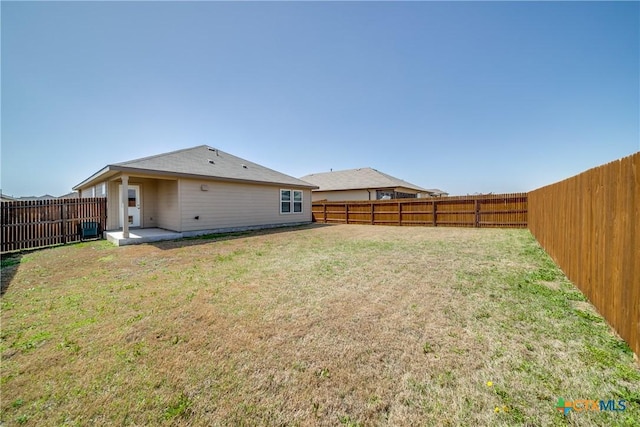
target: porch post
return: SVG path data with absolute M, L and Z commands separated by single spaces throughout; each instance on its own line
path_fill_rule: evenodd
M 123 229 L 123 238 L 129 238 L 128 205 L 128 175 L 124 174 L 121 176 L 122 184 L 122 198 L 121 202 L 123 207 L 122 211 L 123 213 L 122 223 Z

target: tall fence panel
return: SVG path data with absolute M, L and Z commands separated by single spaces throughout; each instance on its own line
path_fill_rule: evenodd
M 0 202 L 1 232 L 1 239 L 0 248 L 2 253 L 20 250 L 68 243 L 80 240 L 78 229 L 80 223 L 84 221 L 94 221 L 99 223 L 103 230 L 106 225 L 106 198 L 79 198 L 74 199 L 61 199 Z
M 527 228 L 527 193 L 513 193 L 507 194 L 430 198 L 360 201 L 329 202 L 321 201 L 312 203 L 313 220 L 317 222 L 328 223 L 415 226 L 495 227 Z
M 640 153 L 591 169 L 571 178 L 540 188 L 529 193 L 529 229 L 546 251 L 562 269 L 570 280 L 578 287 L 636 353 L 640 355 Z

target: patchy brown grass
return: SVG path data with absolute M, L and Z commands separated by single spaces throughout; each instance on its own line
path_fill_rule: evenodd
M 101 241 L 37 251 L 3 263 L 2 338 L 2 422 L 6 424 L 47 425 L 415 425 L 634 425 L 640 417 L 640 376 L 627 346 L 612 334 L 606 324 L 544 254 L 526 230 L 496 230 L 355 226 L 319 226 L 118 248 Z M 608 413 L 572 413 L 566 418 L 554 408 L 558 399 L 626 399 L 627 411 Z

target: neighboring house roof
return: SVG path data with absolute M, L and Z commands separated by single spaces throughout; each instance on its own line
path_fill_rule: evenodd
M 442 195 L 446 195 L 450 194 L 442 190 L 436 188 L 434 189 L 427 189 L 426 191 L 432 195 L 436 195 L 437 196 Z
M 76 190 L 101 181 L 120 172 L 136 174 L 147 174 L 197 178 L 202 178 L 265 184 L 274 184 L 310 188 L 316 187 L 309 183 L 219 150 L 205 145 L 195 147 L 114 164 L 107 166 L 73 188 Z
M 370 167 L 338 171 L 334 171 L 322 173 L 309 174 L 300 179 L 316 185 L 320 188 L 314 191 L 328 191 L 347 190 L 363 189 L 394 188 L 401 187 L 421 192 L 428 192 L 423 188 L 379 171 Z
M 20 197 L 16 198 L 2 194 L 0 196 L 2 201 L 29 201 L 44 200 L 57 199 L 76 198 L 80 197 L 78 192 L 73 192 L 62 196 L 58 197 L 47 194 L 40 196 L 30 196 Z
M 68 193 L 64 195 L 58 197 L 58 199 L 64 199 L 75 198 L 79 198 L 79 192 L 75 191 L 74 192 Z
M 2 193 L 1 189 L 0 192 L 0 201 L 12 201 L 16 200 L 14 197 L 6 195 L 7 194 Z
M 15 200 L 26 201 L 48 200 L 52 199 L 56 199 L 57 197 L 47 194 L 40 196 L 28 196 L 16 198 Z

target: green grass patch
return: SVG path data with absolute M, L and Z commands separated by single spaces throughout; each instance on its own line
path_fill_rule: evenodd
M 0 422 L 7 425 L 444 425 L 609 425 L 632 426 L 640 417 L 640 373 L 630 351 L 525 230 L 501 230 L 340 225 L 211 235 L 180 241 L 116 248 L 95 241 L 42 250 L 24 255 L 10 277 L 2 303 L 0 343 L 2 394 Z M 558 399 L 626 400 L 629 409 L 618 413 L 575 413 L 566 418 L 554 408 Z

